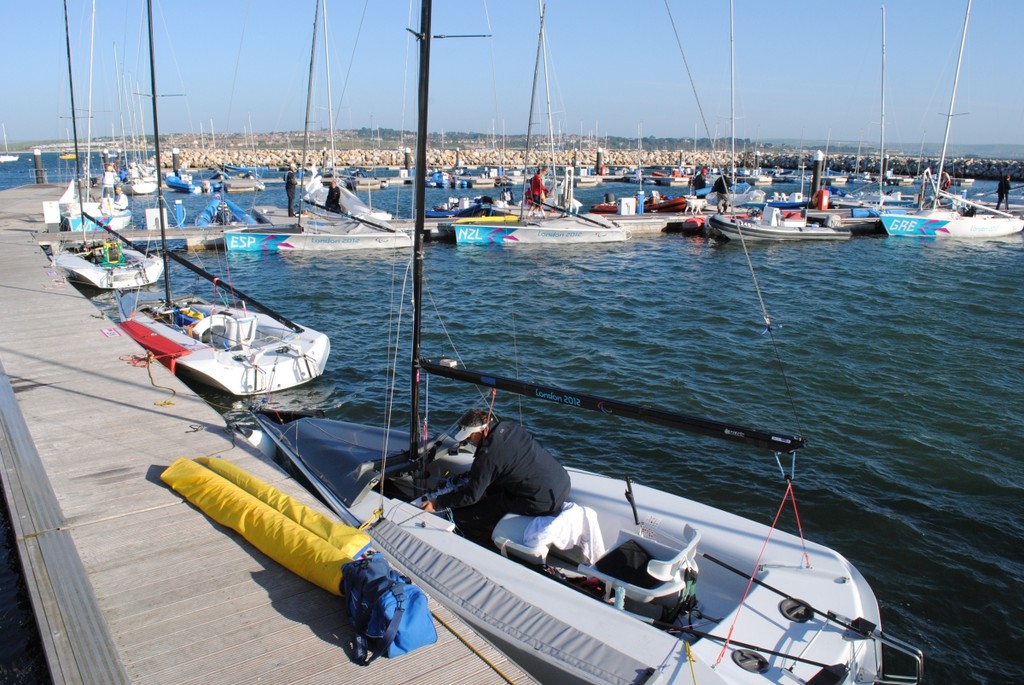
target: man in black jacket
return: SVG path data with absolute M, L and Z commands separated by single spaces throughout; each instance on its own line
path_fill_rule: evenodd
M 1005 203 L 1005 208 L 1008 213 L 1009 209 L 1009 194 L 1011 187 L 1010 178 L 1010 174 L 1006 174 L 1000 180 L 997 187 L 997 200 L 996 209 L 998 210 L 1001 205 Z
M 460 431 L 454 436 L 457 441 L 469 441 L 476 448 L 467 486 L 424 503 L 423 509 L 429 512 L 452 507 L 456 522 L 467 536 L 488 545 L 492 528 L 507 512 L 528 515 L 557 515 L 568 498 L 571 483 L 568 473 L 548 451 L 539 444 L 525 428 L 512 422 L 495 422 L 484 410 L 469 410 L 460 421 Z
M 337 213 L 341 213 L 340 197 L 341 199 L 341 191 L 335 179 L 332 179 L 330 183 L 328 194 L 327 194 L 324 207 L 328 211 Z
M 288 205 L 288 217 L 296 217 L 295 202 L 295 198 L 298 181 L 296 165 L 291 163 L 288 170 L 285 175 L 284 179 Z

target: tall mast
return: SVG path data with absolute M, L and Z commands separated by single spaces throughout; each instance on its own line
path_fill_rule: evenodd
M 734 8 L 732 0 L 730 0 L 730 101 L 731 121 L 730 125 L 731 133 L 731 178 L 733 186 L 735 186 L 736 180 L 736 163 L 735 140 L 735 75 L 734 42 Z
M 960 47 L 958 57 L 948 113 L 946 121 L 942 151 L 941 152 L 937 178 L 941 180 L 946 156 L 951 123 L 954 113 L 954 107 L 966 38 L 971 8 L 971 0 L 968 0 L 963 27 Z M 938 204 L 938 193 L 935 193 L 933 202 L 936 207 Z
M 307 91 L 307 98 L 305 114 L 303 150 L 301 165 L 299 170 L 300 178 L 306 167 L 309 138 L 309 129 L 310 113 L 314 82 L 314 69 L 319 18 L 320 0 L 317 0 L 313 25 L 313 33 Z M 299 210 L 296 223 L 301 229 L 302 209 L 302 192 L 303 184 L 299 184 Z
M 429 75 L 431 28 L 431 0 L 422 0 L 420 28 L 417 36 L 419 43 L 418 111 L 414 185 L 414 253 L 413 276 L 413 324 L 411 358 L 411 380 L 410 455 L 420 455 L 419 392 L 422 304 L 422 287 L 424 252 L 422 247 L 425 222 L 425 182 L 427 170 L 427 142 Z
M 69 81 L 71 114 L 75 156 L 75 178 L 76 190 L 79 200 L 79 209 L 83 231 L 85 230 L 84 189 L 82 182 L 82 170 L 78 144 L 77 121 L 75 106 L 71 48 L 67 1 L 64 0 L 64 10 L 66 37 L 66 46 L 68 62 L 68 75 Z
M 155 53 L 153 23 L 152 0 L 147 0 L 148 33 L 149 41 L 151 88 L 151 96 L 154 136 L 154 145 L 157 180 L 157 205 L 159 218 L 161 241 L 161 251 L 164 269 L 164 275 L 165 295 L 167 306 L 172 306 L 167 245 L 166 240 L 166 226 L 165 209 L 162 191 L 160 143 L 159 138 L 157 95 L 157 84 L 155 72 Z
M 542 57 L 544 25 L 544 16 L 545 8 L 542 0 L 538 0 L 540 20 L 537 51 L 532 86 L 527 131 L 526 136 L 523 168 L 524 174 L 523 200 L 520 211 L 520 217 L 525 212 L 528 177 L 526 172 L 528 167 L 531 144 L 533 117 L 535 106 L 537 83 Z
M 886 71 L 885 54 L 886 45 L 885 22 L 885 6 L 881 6 L 882 28 L 881 78 L 880 131 L 879 164 L 879 205 L 884 204 L 884 182 L 885 160 L 885 75 Z

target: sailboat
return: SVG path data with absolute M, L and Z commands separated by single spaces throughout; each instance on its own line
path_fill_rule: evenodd
M 145 298 L 137 291 L 118 292 L 121 329 L 175 373 L 236 396 L 245 396 L 282 390 L 308 382 L 322 375 L 331 348 L 326 334 L 296 324 L 182 257 L 168 251 L 166 245 L 166 214 L 160 211 L 159 223 L 164 264 L 164 297 Z M 172 296 L 170 277 L 166 266 L 169 258 L 211 282 L 214 290 L 231 303 L 209 302 L 192 294 Z M 152 11 L 152 0 L 148 0 L 151 84 L 156 165 L 160 168 L 160 154 Z M 164 207 L 163 191 L 157 188 L 158 206 Z
M 560 683 L 882 683 L 882 647 L 901 651 L 916 665 L 914 674 L 884 682 L 920 683 L 924 656 L 882 631 L 877 601 L 865 578 L 838 551 L 663 490 L 581 469 L 569 469 L 572 503 L 557 517 L 504 516 L 491 535 L 493 545 L 478 544 L 459 534 L 456 518 L 424 512 L 419 503 L 459 487 L 474 458 L 463 431 L 455 428 L 433 433 L 420 423 L 420 373 L 560 404 L 561 408 L 595 410 L 604 417 L 651 422 L 778 453 L 796 453 L 805 443 L 801 437 L 713 421 L 465 368 L 453 361 L 423 359 L 420 354 L 423 266 L 424 189 L 416 185 L 413 263 L 413 315 L 409 431 L 316 417 L 280 417 L 270 411 L 253 411 L 257 429 L 247 429 L 250 440 L 273 453 L 345 523 L 363 527 L 381 554 L 541 682 Z M 419 32 L 419 100 L 416 178 L 425 174 L 431 24 L 430 0 L 423 0 Z M 564 540 L 547 533 L 565 515 L 573 517 Z M 628 556 L 641 561 L 630 572 L 611 563 Z
M 0 163 L 16 162 L 19 158 L 19 155 L 10 155 L 9 152 L 5 124 L 2 125 L 3 130 L 4 150 L 4 154 L 0 154 Z
M 53 259 L 53 264 L 64 272 L 68 280 L 99 289 L 133 289 L 156 283 L 164 272 L 163 260 L 157 255 L 144 253 L 128 247 L 123 247 L 121 243 L 115 240 L 108 240 L 94 246 L 85 244 L 81 249 L 62 246 Z
M 947 192 L 936 180 L 943 178 L 945 162 L 962 60 L 966 40 L 972 2 L 968 0 L 964 20 L 961 41 L 945 128 L 943 145 L 937 174 L 933 175 L 927 168 L 922 176 L 922 203 L 927 190 L 931 190 L 932 198 L 930 207 L 922 207 L 914 213 L 882 214 L 881 220 L 887 234 L 891 236 L 976 238 L 981 239 L 1012 235 L 1024 231 L 1024 220 L 1009 213 L 993 209 Z M 943 198 L 948 202 L 946 206 L 941 205 Z
M 455 220 L 451 226 L 457 244 L 492 245 L 594 243 L 623 242 L 630 238 L 630 232 L 597 214 L 578 214 L 580 204 L 573 196 L 573 171 L 567 167 L 561 180 L 556 177 L 551 195 L 557 198 L 557 204 L 542 202 L 541 207 L 531 207 L 531 211 L 539 211 L 543 216 L 535 218 L 526 214 L 527 192 L 523 189 L 523 200 L 518 220 L 512 220 L 510 215 L 474 217 Z M 543 60 L 545 80 L 547 84 L 547 54 L 544 24 L 545 8 L 543 0 L 539 0 L 540 26 L 529 117 L 527 130 L 525 163 L 529 156 L 534 109 L 533 105 L 537 89 L 537 77 Z M 554 146 L 550 101 L 548 97 L 548 134 L 553 158 Z M 551 167 L 557 172 L 557 166 L 552 162 Z M 548 216 L 547 210 L 555 213 Z M 530 178 L 524 172 L 524 179 Z
M 254 227 L 223 231 L 226 250 L 247 252 L 340 251 L 407 248 L 412 246 L 412 239 L 408 233 L 396 229 L 384 221 L 353 214 L 329 212 L 313 204 L 305 204 L 306 200 L 323 188 L 320 178 L 305 161 L 309 140 L 309 125 L 321 0 L 317 0 L 315 12 L 307 96 L 302 167 L 303 175 L 311 178 L 303 184 L 303 192 L 300 196 L 300 211 L 297 220 L 287 216 L 288 210 L 276 207 L 254 207 L 252 213 L 260 224 Z
M 111 235 L 111 239 L 95 242 L 61 243 L 52 258 L 55 266 L 60 269 L 70 281 L 101 289 L 136 288 L 155 283 L 164 272 L 164 262 L 156 256 L 133 249 L 131 243 L 116 232 L 130 225 L 132 215 L 130 210 L 108 206 L 109 213 L 102 213 L 100 203 L 85 199 L 80 180 L 83 174 L 76 154 L 75 158 L 75 176 L 59 201 L 63 227 L 71 231 L 84 231 L 88 229 L 102 229 Z M 72 111 L 74 111 L 74 84 L 70 67 L 71 61 L 70 40 L 67 47 L 69 87 Z M 76 153 L 78 148 L 77 122 L 72 118 Z M 67 20 L 67 6 L 65 2 L 65 20 Z

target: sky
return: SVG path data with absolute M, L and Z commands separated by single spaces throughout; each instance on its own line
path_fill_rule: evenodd
M 893 0 L 887 4 L 857 0 L 732 0 L 732 41 L 729 0 L 547 0 L 545 7 L 546 80 L 541 72 L 533 118 L 534 134 L 546 135 L 550 116 L 555 133 L 581 134 L 599 143 L 604 136 L 727 138 L 734 119 L 736 136 L 757 142 L 783 138 L 878 146 L 884 117 L 886 144 L 941 143 L 947 119 L 967 0 Z M 153 0 L 160 133 L 189 133 L 208 145 L 218 132 L 303 131 L 316 0 Z M 432 41 L 430 130 L 514 134 L 527 132 L 540 25 L 538 0 L 434 0 L 433 34 L 450 36 Z M 345 128 L 415 129 L 417 48 L 409 29 L 419 28 L 419 0 L 325 0 L 327 29 L 320 24 L 310 116 L 312 128 Z M 79 139 L 108 138 L 136 129 L 152 132 L 148 41 L 144 0 L 67 0 Z M 39 0 L 29 3 L 4 2 L 0 8 L 7 55 L 0 117 L 13 150 L 20 140 L 69 140 L 72 127 L 63 1 Z M 953 144 L 1024 144 L 1024 69 L 1020 69 L 1024 1 L 976 0 L 972 8 L 951 129 Z

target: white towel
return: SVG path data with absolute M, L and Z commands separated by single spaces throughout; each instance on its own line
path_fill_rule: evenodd
M 580 546 L 584 563 L 590 564 L 603 556 L 605 549 L 596 512 L 590 508 L 567 501 L 558 516 L 544 516 L 534 517 L 524 532 L 524 543 L 528 546 L 552 545 L 561 550 L 568 550 Z

